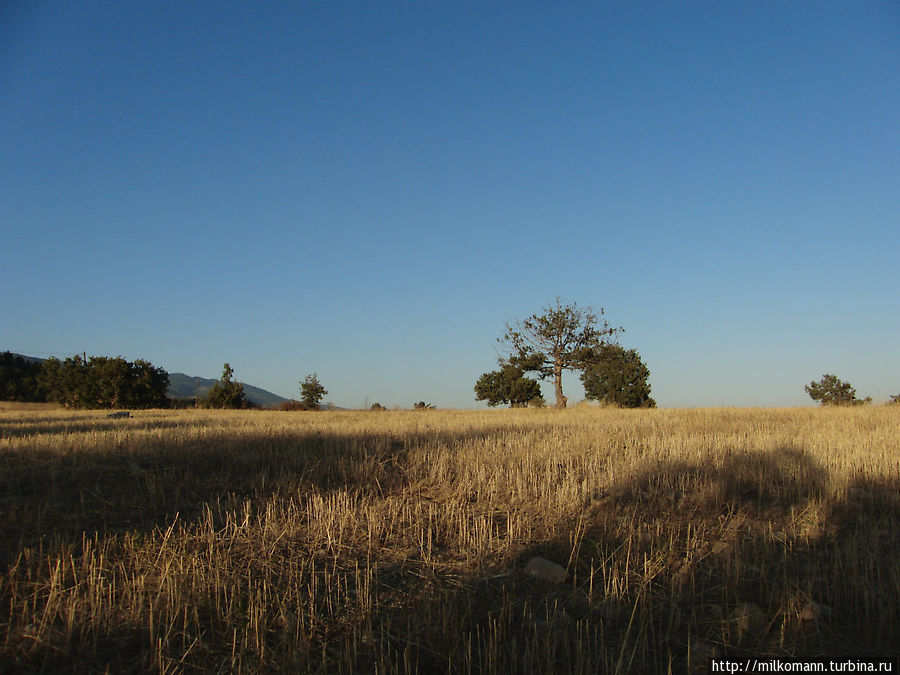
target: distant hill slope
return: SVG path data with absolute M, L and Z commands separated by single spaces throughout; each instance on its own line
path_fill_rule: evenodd
M 172 398 L 191 398 L 195 396 L 204 396 L 218 380 L 191 376 L 181 373 L 169 373 L 169 387 L 166 395 Z M 277 405 L 288 400 L 282 397 L 260 388 L 244 383 L 244 391 L 247 398 L 255 404 L 265 407 Z

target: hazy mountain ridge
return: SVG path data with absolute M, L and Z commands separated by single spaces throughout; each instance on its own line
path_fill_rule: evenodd
M 166 395 L 172 398 L 192 398 L 196 396 L 203 397 L 219 380 L 187 375 L 183 373 L 169 373 L 169 387 Z M 285 398 L 255 386 L 243 382 L 244 392 L 248 400 L 258 405 L 265 407 L 277 405 L 288 400 Z

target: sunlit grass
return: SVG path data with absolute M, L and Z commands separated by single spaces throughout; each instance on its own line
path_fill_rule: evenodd
M 892 653 L 900 620 L 900 536 L 900 410 L 889 406 L 834 409 L 556 410 L 286 413 L 282 412 L 138 411 L 130 419 L 110 420 L 102 413 L 57 410 L 0 412 L 0 661 L 14 670 L 413 672 L 662 672 L 697 668 L 711 652 L 786 655 Z M 525 561 L 537 554 L 567 567 L 568 581 L 557 585 L 524 575 Z

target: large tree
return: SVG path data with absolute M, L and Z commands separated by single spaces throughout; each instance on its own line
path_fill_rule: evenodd
M 562 373 L 566 370 L 582 370 L 596 359 L 603 346 L 625 329 L 610 327 L 606 320 L 601 318 L 604 313 L 602 307 L 597 314 L 591 307 L 578 308 L 577 303 L 565 304 L 557 297 L 555 303 L 548 304 L 541 314 L 535 314 L 526 319 L 506 324 L 506 333 L 499 341 L 510 353 L 505 361 L 527 372 L 536 372 L 541 379 L 553 379 L 555 387 L 556 408 L 565 408 L 567 400 L 562 390 Z
M 521 367 L 501 362 L 501 369 L 481 374 L 474 388 L 476 400 L 485 400 L 490 407 L 508 403 L 512 407 L 522 407 L 535 400 L 543 401 L 539 383 L 532 379 L 524 377 L 524 372 Z
M 637 351 L 624 349 L 619 344 L 604 344 L 596 356 L 596 360 L 586 367 L 581 376 L 587 398 L 627 408 L 656 407 L 655 401 L 650 397 L 650 386 L 648 380 L 650 373 Z

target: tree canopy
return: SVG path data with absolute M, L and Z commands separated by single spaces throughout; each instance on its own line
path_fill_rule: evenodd
M 818 402 L 822 405 L 855 405 L 869 403 L 872 399 L 868 397 L 864 399 L 857 399 L 856 391 L 849 382 L 842 381 L 833 374 L 826 374 L 818 381 L 814 381 L 804 387 L 805 390 L 813 400 Z
M 48 359 L 42 364 L 41 385 L 46 394 L 47 400 L 59 402 L 69 407 L 88 408 L 161 408 L 170 406 L 166 394 L 169 384 L 169 375 L 164 369 L 155 367 L 149 362 L 141 359 L 130 362 L 121 357 L 88 357 L 75 355 L 62 361 L 55 358 Z
M 322 399 L 328 392 L 319 381 L 316 373 L 307 375 L 304 381 L 300 382 L 301 401 L 306 408 L 312 410 L 318 410 Z
M 239 409 L 247 406 L 247 401 L 242 383 L 233 381 L 233 370 L 228 362 L 223 367 L 223 373 L 219 381 L 209 390 L 204 399 L 204 407 L 213 408 Z
M 0 355 L 0 400 L 9 401 L 38 402 L 46 400 L 46 393 L 41 381 L 42 365 L 38 359 L 27 359 L 7 351 Z
M 647 407 L 656 407 L 655 400 L 650 396 L 649 371 L 636 350 L 627 350 L 617 344 L 604 344 L 595 355 L 593 361 L 582 371 L 581 378 L 587 398 L 628 408 Z
M 507 363 L 502 363 L 499 370 L 487 372 L 481 375 L 474 388 L 476 400 L 485 400 L 490 407 L 508 403 L 512 407 L 522 407 L 533 401 L 539 400 L 543 401 L 539 383 L 532 379 L 524 377 L 524 370 L 520 367 Z
M 554 303 L 548 304 L 540 314 L 534 314 L 526 319 L 506 324 L 505 335 L 497 341 L 505 346 L 509 354 L 505 362 L 520 368 L 525 372 L 536 372 L 541 379 L 553 379 L 555 388 L 556 408 L 565 408 L 567 400 L 562 390 L 562 374 L 564 370 L 581 370 L 596 359 L 603 346 L 611 341 L 625 329 L 612 327 L 602 318 L 604 311 L 602 307 L 597 314 L 591 307 L 579 308 L 576 303 L 563 304 L 558 296 Z

